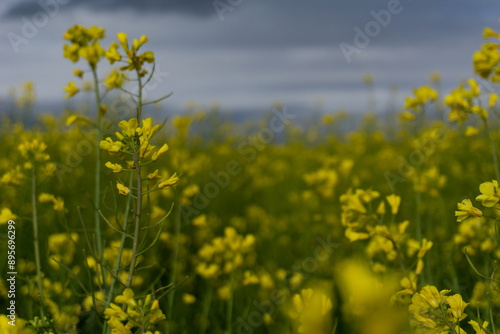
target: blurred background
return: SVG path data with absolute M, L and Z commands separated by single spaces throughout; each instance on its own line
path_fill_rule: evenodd
M 34 83 L 37 96 L 36 109 L 50 110 L 57 113 L 64 109 L 64 86 L 72 79 L 73 63 L 62 58 L 63 32 L 75 24 L 97 25 L 106 29 L 105 45 L 116 38 L 116 32 L 127 32 L 131 39 L 146 35 L 150 38 L 147 47 L 155 52 L 157 64 L 157 84 L 149 93 L 153 99 L 173 90 L 174 94 L 163 106 L 171 111 L 181 111 L 191 100 L 204 105 L 218 104 L 222 110 L 237 112 L 253 112 L 268 108 L 278 100 L 292 109 L 307 111 L 312 109 L 329 112 L 344 109 L 353 113 L 365 112 L 368 107 L 380 112 L 400 110 L 405 97 L 415 87 L 429 83 L 431 73 L 438 70 L 441 75 L 440 88 L 446 93 L 473 73 L 471 58 L 474 51 L 480 48 L 482 31 L 485 26 L 497 27 L 500 3 L 493 1 L 413 1 L 409 0 L 311 1 L 285 0 L 271 1 L 226 0 L 122 1 L 45 0 L 33 1 L 1 0 L 0 5 L 0 74 L 0 98 L 7 100 L 12 87 L 30 79 Z M 366 88 L 368 82 L 371 86 L 369 95 Z

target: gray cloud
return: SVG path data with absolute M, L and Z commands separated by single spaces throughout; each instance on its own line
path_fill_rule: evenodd
M 84 8 L 99 12 L 104 11 L 131 10 L 141 13 L 161 12 L 168 13 L 182 13 L 200 16 L 214 15 L 215 13 L 211 0 L 206 0 L 113 0 L 65 0 L 66 4 L 60 8 L 69 9 Z M 41 10 L 42 8 L 40 3 L 46 3 L 52 0 L 30 0 L 15 4 L 6 10 L 3 16 L 5 18 L 18 18 L 24 16 L 30 16 Z
M 373 72 L 380 106 L 384 106 L 390 86 L 399 85 L 399 102 L 401 106 L 405 95 L 413 88 L 428 83 L 428 75 L 435 70 L 441 71 L 445 93 L 458 84 L 460 79 L 472 76 L 471 55 L 482 44 L 482 30 L 484 26 L 498 27 L 499 2 L 486 0 L 475 2 L 457 0 L 437 1 L 401 0 L 402 11 L 391 19 L 360 53 L 354 55 L 351 63 L 347 63 L 339 47 L 340 42 L 354 44 L 355 27 L 362 29 L 374 19 L 371 11 L 378 12 L 387 8 L 388 0 L 331 1 L 317 0 L 278 0 L 272 1 L 244 0 L 232 11 L 225 13 L 222 22 L 212 4 L 213 0 L 193 1 L 70 0 L 65 11 L 54 17 L 15 55 L 5 36 L 0 41 L 0 73 L 0 95 L 4 95 L 10 85 L 26 79 L 34 79 L 41 99 L 64 100 L 63 88 L 71 78 L 72 67 L 79 66 L 62 59 L 62 33 L 77 22 L 86 26 L 94 24 L 107 28 L 106 44 L 121 31 L 127 32 L 132 39 L 144 34 L 149 37 L 148 48 L 154 51 L 161 69 L 171 74 L 151 96 L 159 96 L 166 92 L 174 91 L 174 95 L 164 104 L 182 106 L 188 99 L 206 103 L 218 99 L 223 107 L 261 108 L 270 105 L 274 100 L 312 106 L 316 97 L 324 96 L 327 108 L 335 109 L 342 107 L 359 111 L 366 109 L 366 90 L 361 79 L 365 72 Z M 35 1 L 21 2 L 9 0 L 11 4 L 4 13 L 11 19 L 0 22 L 0 31 L 21 34 L 24 16 L 29 18 L 42 7 Z

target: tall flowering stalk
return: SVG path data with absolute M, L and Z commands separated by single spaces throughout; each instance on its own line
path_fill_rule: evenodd
M 438 97 L 437 91 L 427 86 L 423 86 L 414 90 L 414 97 L 407 97 L 406 99 L 405 108 L 409 109 L 414 112 L 420 117 L 420 124 L 418 128 L 417 136 L 422 138 L 422 134 L 425 129 L 425 113 L 427 104 L 434 102 Z M 416 170 L 415 193 L 416 227 L 417 239 L 422 247 L 422 233 L 420 209 L 421 205 L 421 192 L 420 188 L 421 180 L 421 174 L 422 164 L 418 164 Z
M 101 200 L 101 154 L 99 149 L 99 145 L 102 135 L 101 119 L 105 114 L 107 110 L 106 106 L 102 104 L 99 80 L 97 70 L 97 66 L 101 58 L 105 56 L 105 51 L 101 46 L 99 41 L 105 37 L 105 30 L 96 26 L 92 26 L 88 29 L 80 25 L 75 25 L 62 36 L 72 44 L 64 44 L 64 57 L 69 59 L 74 63 L 78 62 L 81 58 L 85 59 L 92 75 L 93 81 L 93 87 L 95 95 L 96 113 L 95 127 L 97 132 L 96 141 L 95 187 L 94 198 L 95 212 L 94 214 L 97 251 L 103 270 L 102 280 L 106 286 L 106 273 L 103 264 L 103 246 L 101 228 L 101 222 L 99 213 Z M 65 89 L 67 93 L 66 98 L 69 98 L 79 92 L 79 89 L 72 80 Z M 75 68 L 74 74 L 82 79 L 84 71 Z
M 163 125 L 153 125 L 152 118 L 142 119 L 142 110 L 145 105 L 158 102 L 170 96 L 170 94 L 153 101 L 145 102 L 143 92 L 146 86 L 153 77 L 155 57 L 152 51 L 146 51 L 140 54 L 139 50 L 148 40 L 146 36 L 136 39 L 129 45 L 126 33 L 117 34 L 118 42 L 112 42 L 107 51 L 101 48 L 98 40 L 104 38 L 104 30 L 96 27 L 87 28 L 76 26 L 69 29 L 64 37 L 73 43 L 65 46 L 65 56 L 75 63 L 81 57 L 87 59 L 93 79 L 97 110 L 97 147 L 95 193 L 96 210 L 95 215 L 98 255 L 106 296 L 104 308 L 108 309 L 115 295 L 116 283 L 120 276 L 121 262 L 128 237 L 132 238 L 132 254 L 126 282 L 122 282 L 127 288 L 131 287 L 139 256 L 150 248 L 140 249 L 140 231 L 154 226 L 143 226 L 142 218 L 143 196 L 154 191 L 174 186 L 179 180 L 176 174 L 161 183 L 157 170 L 143 178 L 143 167 L 150 163 L 155 162 L 169 149 L 167 143 L 157 149 L 149 142 Z M 108 137 L 102 141 L 101 121 L 108 109 L 102 102 L 102 96 L 107 95 L 100 92 L 100 82 L 97 72 L 97 64 L 104 56 L 111 65 L 117 63 L 123 66 L 114 69 L 103 81 L 107 91 L 115 89 L 125 93 L 136 106 L 136 118 L 121 121 L 118 125 L 122 130 L 121 134 L 116 132 L 117 142 Z M 127 196 L 122 230 L 115 229 L 100 209 L 100 187 L 101 149 L 123 160 L 127 157 L 125 165 L 109 161 L 104 165 L 116 173 L 126 172 L 130 174 L 130 182 L 126 185 L 117 181 L 117 190 L 119 194 Z M 121 234 L 120 244 L 116 261 L 112 268 L 106 268 L 102 253 L 101 219 Z M 65 89 L 68 93 L 67 98 L 80 91 L 74 82 L 70 82 Z M 133 81 L 138 85 L 132 91 L 124 88 L 124 82 Z M 131 208 L 133 208 L 133 234 L 128 233 Z M 143 184 L 146 180 L 153 183 L 152 190 L 144 191 Z M 159 232 L 168 213 L 155 226 L 159 226 Z M 75 75 L 82 77 L 83 71 L 75 70 Z M 151 71 L 145 67 L 146 62 L 152 64 Z M 135 73 L 135 78 L 128 79 L 129 72 Z M 108 327 L 104 326 L 103 333 L 108 332 Z M 108 270 L 111 274 L 108 278 Z
M 36 269 L 37 275 L 37 282 L 39 291 L 39 295 L 41 307 L 41 315 L 44 316 L 44 299 L 42 279 L 40 254 L 39 231 L 37 209 L 37 190 L 36 186 L 37 180 L 36 176 L 37 172 L 37 163 L 42 163 L 49 160 L 49 155 L 43 151 L 47 148 L 46 144 L 35 139 L 31 141 L 20 144 L 18 148 L 23 157 L 27 158 L 30 162 L 25 166 L 32 169 L 32 189 L 31 193 L 32 203 L 33 237 Z
M 489 124 L 489 111 L 495 106 L 498 99 L 497 93 L 488 93 L 487 108 L 483 107 L 485 101 L 482 101 L 481 90 L 477 82 L 473 78 L 468 80 L 469 89 L 465 89 L 463 85 L 459 85 L 459 87 L 451 92 L 445 99 L 445 103 L 450 109 L 450 113 L 449 117 L 450 121 L 455 121 L 461 124 L 470 117 L 470 115 L 477 114 L 483 123 L 486 135 L 490 143 L 492 151 L 492 157 L 495 169 L 495 174 L 498 181 L 500 177 L 499 167 L 495 143 L 490 131 Z

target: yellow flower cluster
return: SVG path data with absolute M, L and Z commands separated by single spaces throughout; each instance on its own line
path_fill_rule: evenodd
M 44 151 L 47 149 L 47 145 L 45 143 L 41 142 L 37 139 L 33 139 L 35 140 L 25 142 L 19 145 L 18 148 L 23 157 L 28 158 L 37 162 L 42 162 L 46 161 L 50 159 L 50 156 Z
M 457 294 L 450 296 L 446 296 L 451 290 L 444 290 L 438 291 L 435 286 L 425 286 L 420 292 L 415 294 L 412 298 L 412 304 L 408 307 L 412 316 L 410 323 L 412 327 L 418 330 L 426 329 L 430 332 L 437 333 L 441 333 L 450 331 L 454 333 L 466 333 L 463 329 L 459 327 L 459 322 L 466 318 L 465 309 L 469 304 L 463 301 L 461 295 Z M 473 320 L 469 323 L 475 323 Z
M 144 165 L 141 161 L 151 155 L 150 162 L 156 162 L 164 153 L 168 151 L 168 146 L 166 143 L 156 150 L 156 146 L 150 145 L 150 140 L 158 131 L 162 125 L 152 125 L 152 117 L 142 121 L 142 127 L 138 126 L 137 118 L 133 118 L 128 121 L 123 120 L 119 123 L 122 133 L 116 132 L 117 141 L 114 141 L 109 137 L 99 143 L 100 149 L 107 150 L 110 155 L 118 155 L 119 159 L 124 160 L 127 154 L 132 156 L 133 160 L 126 160 L 127 165 L 126 168 L 117 163 L 108 162 L 104 165 L 114 172 L 119 173 L 126 169 L 130 170 L 136 168 L 136 161 L 140 161 L 139 164 Z M 179 178 L 175 172 L 170 178 L 157 184 L 158 189 L 168 188 L 176 185 L 179 181 Z M 130 189 L 122 184 L 118 182 L 117 187 L 120 194 L 127 195 L 130 193 Z M 151 182 L 162 178 L 158 174 L 158 169 L 155 172 L 148 174 L 147 179 Z
M 66 32 L 63 36 L 63 38 L 71 42 L 71 44 L 64 44 L 64 57 L 75 63 L 81 58 L 79 57 L 86 59 L 89 64 L 94 69 L 100 58 L 105 55 L 105 51 L 98 42 L 105 37 L 105 30 L 96 26 L 91 26 L 90 28 L 86 28 L 80 25 L 75 25 Z
M 491 80 L 492 82 L 496 82 L 500 81 L 500 67 L 498 66 L 500 62 L 500 57 L 498 39 L 500 38 L 499 34 L 490 28 L 484 28 L 483 38 L 488 39 L 492 38 L 496 40 L 496 42 L 488 42 L 482 45 L 481 50 L 475 52 L 473 56 L 473 60 L 474 70 L 481 78 Z
M 293 296 L 293 309 L 289 315 L 299 323 L 298 329 L 298 333 L 312 334 L 331 333 L 331 325 L 329 322 L 329 314 L 333 307 L 331 299 L 320 291 L 316 291 L 312 289 L 303 289 L 300 293 Z
M 127 288 L 121 294 L 115 298 L 115 302 L 126 307 L 126 311 L 123 311 L 121 307 L 113 303 L 111 303 L 109 308 L 105 309 L 104 314 L 111 329 L 112 333 L 121 334 L 130 334 L 135 333 L 138 328 L 144 333 L 152 334 L 152 331 L 157 324 L 166 318 L 165 316 L 159 307 L 159 301 L 154 299 L 153 295 L 149 294 L 143 299 L 138 300 L 134 299 L 134 293 L 131 289 Z
M 318 194 L 325 198 L 331 198 L 333 195 L 335 187 L 338 182 L 338 175 L 335 170 L 331 169 L 322 168 L 315 172 L 304 175 L 304 179 L 308 186 L 313 186 Z
M 428 86 L 422 86 L 422 87 L 414 89 L 414 98 L 408 96 L 406 97 L 405 108 L 414 110 L 415 111 L 419 111 L 419 109 L 427 103 L 435 101 L 438 97 L 438 92 L 430 87 Z
M 224 231 L 224 236 L 215 238 L 209 243 L 204 245 L 198 252 L 200 261 L 196 267 L 196 272 L 204 278 L 209 279 L 215 278 L 222 274 L 228 274 L 244 264 L 245 260 L 253 251 L 255 242 L 255 238 L 251 233 L 245 236 L 239 235 L 233 227 L 226 227 Z
M 60 197 L 55 197 L 54 195 L 46 193 L 43 193 L 39 195 L 39 202 L 42 203 L 53 203 L 53 209 L 56 211 L 64 211 L 64 200 Z
M 117 35 L 119 42 L 126 54 L 128 59 L 127 60 L 128 65 L 121 67 L 120 70 L 130 70 L 128 71 L 136 70 L 141 77 L 147 74 L 147 70 L 143 69 L 144 62 L 153 63 L 155 59 L 153 52 L 147 51 L 141 54 L 137 54 L 141 46 L 148 41 L 147 37 L 143 35 L 139 40 L 134 39 L 131 47 L 130 48 L 127 39 L 127 34 L 123 33 L 118 33 Z M 113 43 L 107 54 L 108 58 L 110 62 L 122 59 L 116 54 L 117 45 Z
M 477 114 L 480 119 L 486 120 L 488 117 L 488 110 L 482 107 L 480 99 L 481 91 L 477 82 L 473 79 L 469 79 L 468 82 L 470 89 L 466 90 L 462 84 L 456 89 L 452 91 L 449 95 L 445 97 L 445 104 L 450 108 L 449 121 L 455 121 L 461 124 L 468 119 L 470 114 Z M 491 108 L 496 104 L 498 97 L 496 93 L 489 93 L 488 107 Z
M 76 233 L 67 234 L 69 233 L 58 233 L 49 235 L 48 244 L 51 258 L 54 258 L 58 262 L 50 261 L 49 264 L 54 268 L 59 270 L 59 266 L 58 261 L 66 265 L 70 265 L 72 263 L 76 249 L 76 244 L 79 239 L 79 235 Z

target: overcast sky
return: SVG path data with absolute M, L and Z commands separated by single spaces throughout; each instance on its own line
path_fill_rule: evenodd
M 443 89 L 446 93 L 464 79 L 473 75 L 471 60 L 473 52 L 481 47 L 483 27 L 489 26 L 497 30 L 500 14 L 500 1 L 420 0 L 382 0 L 277 0 L 273 1 L 257 0 L 147 0 L 143 1 L 121 0 L 42 0 L 38 1 L 0 0 L 0 97 L 7 96 L 8 88 L 29 79 L 35 82 L 39 101 L 62 101 L 65 95 L 63 88 L 72 77 L 73 63 L 62 57 L 63 33 L 74 24 L 97 25 L 106 28 L 105 47 L 120 32 L 127 32 L 130 38 L 148 35 L 147 49 L 154 51 L 159 69 L 163 74 L 161 85 L 149 93 L 152 98 L 173 91 L 174 95 L 163 105 L 181 107 L 191 100 L 207 105 L 216 99 L 224 110 L 252 109 L 266 109 L 278 100 L 287 104 L 313 107 L 318 98 L 325 99 L 324 111 L 343 109 L 358 111 L 366 110 L 367 94 L 362 82 L 363 74 L 370 72 L 374 75 L 378 110 L 386 108 L 391 85 L 399 87 L 399 102 L 412 88 L 428 83 L 431 71 L 440 71 L 443 78 Z M 12 36 L 19 36 L 23 42 L 12 43 Z M 374 13 L 379 13 L 381 23 L 375 23 Z M 28 29 L 28 25 L 38 25 L 36 32 Z M 341 44 L 347 47 L 347 59 L 342 51 Z M 364 36 L 356 38 L 360 30 Z

